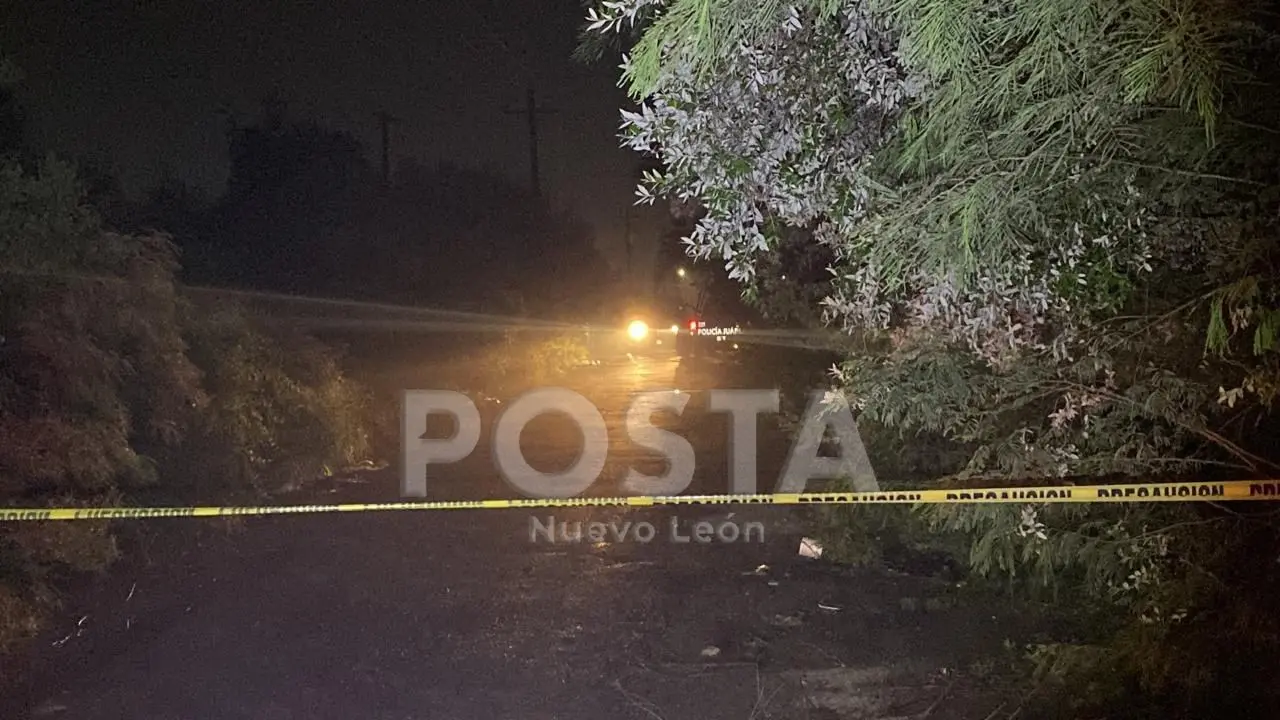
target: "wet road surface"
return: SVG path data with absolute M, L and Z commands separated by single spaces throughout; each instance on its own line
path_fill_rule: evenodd
M 61 620 L 22 662 L 21 683 L 7 687 L 0 717 L 165 720 L 340 720 L 658 718 L 890 718 L 968 716 L 960 699 L 935 706 L 948 692 L 940 670 L 962 666 L 1010 635 L 1010 620 L 951 606 L 946 600 L 956 590 L 941 580 L 842 570 L 799 556 L 800 520 L 787 508 L 696 506 L 675 509 L 586 508 L 245 518 L 229 530 L 217 521 L 167 520 L 158 540 L 64 611 Z M 609 463 L 590 495 L 616 495 L 628 467 L 658 473 L 663 461 L 630 445 L 622 428 L 632 392 L 676 387 L 674 360 L 638 360 L 585 370 L 564 383 L 597 403 L 610 428 Z M 724 416 L 709 414 L 697 393 L 682 417 L 667 425 L 691 441 L 699 458 L 692 492 L 725 492 L 728 428 Z M 434 473 L 429 492 L 439 500 L 511 496 L 493 469 L 486 433 L 472 457 Z M 580 437 L 568 424 L 539 420 L 527 427 L 522 443 L 531 464 L 543 470 L 564 468 L 578 456 Z M 651 523 L 653 541 L 555 542 L 533 537 L 533 522 L 597 521 L 632 528 Z M 395 501 L 398 479 L 384 470 L 334 484 L 320 502 Z M 699 521 L 762 528 L 763 537 L 709 543 L 681 542 Z M 759 457 L 761 492 L 770 491 L 785 458 L 788 439 L 764 429 Z

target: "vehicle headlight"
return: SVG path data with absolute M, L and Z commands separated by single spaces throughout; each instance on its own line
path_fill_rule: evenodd
M 633 320 L 629 325 L 627 329 L 628 336 L 635 341 L 643 340 L 648 335 L 649 329 L 646 322 L 639 320 Z

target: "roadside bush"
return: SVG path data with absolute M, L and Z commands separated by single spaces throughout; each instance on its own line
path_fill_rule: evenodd
M 1247 506 L 1237 509 L 1206 504 L 1028 505 L 826 506 L 813 509 L 814 533 L 830 559 L 851 564 L 905 564 L 912 570 L 963 572 L 971 586 L 1006 594 L 1011 602 L 1031 602 L 1054 615 L 1055 638 L 1027 649 L 1020 666 L 1028 682 L 1045 690 L 1088 687 L 1089 693 L 1070 693 L 1073 712 L 1086 713 L 1117 703 L 1134 712 L 1154 703 L 1175 716 L 1188 709 L 1230 709 L 1232 716 L 1251 717 L 1250 709 L 1274 705 L 1274 686 L 1265 675 L 1280 652 L 1280 624 L 1266 608 L 1280 590 L 1274 512 Z M 947 395 L 928 382 L 896 376 L 888 383 L 863 366 L 843 373 L 861 383 L 876 381 L 881 394 L 868 396 L 894 399 L 895 411 L 858 414 L 859 431 L 883 489 L 1038 484 L 1041 473 L 1011 465 L 1004 477 L 965 473 L 978 448 L 964 441 L 975 419 L 953 416 Z M 1125 413 L 1092 418 L 1094 444 L 1105 447 L 1123 444 L 1158 425 L 1159 414 L 1171 415 L 1179 396 L 1158 385 Z M 1017 446 L 990 448 L 991 457 L 1016 458 Z M 1098 476 L 1063 478 L 1080 482 L 1107 482 Z M 965 393 L 984 392 L 982 383 L 966 384 Z M 1265 445 L 1245 435 L 1249 449 Z M 1181 354 L 1199 359 L 1194 345 Z M 848 484 L 835 483 L 831 490 L 849 490 Z M 997 397 L 984 406 L 1002 407 Z M 952 370 L 947 366 L 933 370 L 939 375 Z M 988 411 L 981 420 L 999 417 Z
M 201 386 L 211 400 L 200 418 L 192 447 L 177 460 L 184 470 L 174 475 L 188 481 L 182 490 L 192 498 L 224 497 L 227 493 L 263 493 L 294 488 L 305 481 L 364 459 L 370 448 L 371 401 L 367 391 L 342 374 L 336 353 L 308 337 L 290 334 L 268 334 L 234 308 L 191 305 L 183 326 L 193 360 L 203 375 Z
M 824 555 L 838 562 L 854 565 L 885 565 L 906 564 L 918 569 L 926 559 L 933 570 L 962 568 L 968 563 L 969 539 L 957 532 L 946 532 L 932 526 L 909 506 L 856 505 L 852 506 L 825 505 L 814 508 L 812 533 L 824 547 Z M 858 423 L 858 431 L 882 490 L 925 488 L 938 476 L 955 471 L 958 453 L 941 438 L 923 434 L 905 439 L 895 432 L 871 422 Z M 821 489 L 837 492 L 854 491 L 848 480 L 838 480 Z
M 576 337 L 567 335 L 535 343 L 531 349 L 528 358 L 531 365 L 529 375 L 534 382 L 543 382 L 553 380 L 586 363 L 591 359 L 584 341 Z
M 262 492 L 318 475 L 328 466 L 352 463 L 367 451 L 366 396 L 339 372 L 335 356 L 316 343 L 255 328 L 231 309 L 189 306 L 178 298 L 176 249 L 164 235 L 123 235 L 109 232 L 84 199 L 73 168 L 49 159 L 31 173 L 12 161 L 0 166 L 0 435 L 0 507 L 115 506 L 142 499 L 224 499 L 240 492 Z M 116 533 L 110 522 L 7 523 L 0 525 L 0 651 L 37 631 L 67 580 L 78 573 L 103 570 L 120 556 Z
M 91 209 L 83 205 L 73 169 L 50 159 L 30 174 L 13 162 L 0 167 L 0 255 L 4 262 L 0 298 L 0 431 L 0 503 L 8 506 L 91 505 L 117 503 L 122 493 L 142 489 L 160 482 L 156 458 L 178 445 L 205 399 L 198 385 L 198 370 L 185 356 L 176 310 L 173 279 L 177 266 L 173 247 L 161 236 L 130 237 L 106 232 Z M 6 646 L 35 629 L 61 578 L 69 572 L 101 570 L 119 553 L 106 523 L 25 523 L 0 526 L 0 586 L 4 587 L 0 645 Z
M 513 392 L 530 386 L 553 381 L 590 360 L 590 354 L 583 338 L 568 333 L 548 338 L 544 335 L 510 331 L 505 333 L 503 339 L 480 353 L 473 366 L 481 373 L 479 379 L 482 386 L 495 393 Z

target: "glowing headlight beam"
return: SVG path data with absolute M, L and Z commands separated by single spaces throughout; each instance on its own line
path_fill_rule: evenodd
M 628 336 L 633 340 L 637 341 L 642 340 L 648 335 L 649 329 L 647 323 L 640 320 L 634 320 L 629 325 L 627 329 Z

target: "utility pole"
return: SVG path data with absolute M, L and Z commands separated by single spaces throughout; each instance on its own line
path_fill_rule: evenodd
M 525 107 L 521 109 L 506 109 L 505 114 L 524 115 L 528 126 L 530 169 L 531 179 L 530 186 L 534 195 L 540 198 L 541 194 L 538 145 L 539 141 L 537 118 L 539 114 L 552 114 L 558 112 L 553 109 L 538 107 L 533 87 L 530 85 L 527 90 Z
M 376 117 L 380 121 L 381 138 L 382 143 L 381 148 L 382 155 L 381 160 L 382 184 L 384 191 L 390 187 L 390 125 L 400 123 L 399 119 L 384 111 L 378 113 Z

